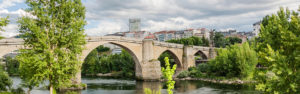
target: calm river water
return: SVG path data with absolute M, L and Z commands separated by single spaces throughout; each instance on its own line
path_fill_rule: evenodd
M 87 88 L 86 90 L 78 91 L 76 91 L 82 94 L 143 94 L 143 92 L 144 88 L 159 89 L 159 87 L 162 87 L 162 94 L 167 94 L 166 90 L 166 86 L 162 85 L 164 84 L 160 82 L 145 82 L 132 80 L 116 79 L 109 78 L 89 77 L 82 77 L 82 82 L 87 84 Z M 238 85 L 234 85 L 214 84 L 210 83 L 201 81 L 176 81 L 175 87 L 174 94 L 257 94 L 258 92 L 254 90 L 253 86 Z M 32 94 L 46 94 L 50 92 L 47 89 L 40 87 L 39 88 L 35 88 L 31 93 Z M 17 87 L 21 81 L 22 80 L 18 77 L 12 77 L 13 81 L 14 82 L 13 87 Z

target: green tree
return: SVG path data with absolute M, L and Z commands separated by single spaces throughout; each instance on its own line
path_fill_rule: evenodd
M 300 52 L 300 23 L 299 12 L 293 11 L 287 9 L 281 8 L 277 13 L 270 16 L 266 16 L 263 20 L 261 26 L 261 30 L 259 36 L 261 40 L 257 44 L 258 49 L 259 53 L 259 62 L 268 69 L 265 71 L 261 71 L 257 73 L 257 79 L 259 84 L 256 85 L 256 89 L 271 94 L 299 94 L 300 92 Z
M 12 81 L 6 72 L 4 71 L 2 66 L 0 64 L 0 92 L 3 91 L 7 91 L 9 87 L 9 89 L 10 89 L 13 83 Z
M 204 46 L 208 46 L 209 44 L 208 39 L 207 39 L 203 36 L 202 38 L 194 36 L 187 38 L 176 39 L 172 39 L 165 42 L 174 43 L 188 45 Z
M 5 71 L 7 71 L 9 75 L 18 75 L 19 63 L 15 58 L 10 57 L 6 57 L 6 61 L 5 59 L 6 63 L 7 70 Z
M 236 43 L 242 43 L 242 39 L 241 39 L 237 37 L 227 37 L 226 39 L 227 41 L 225 42 L 229 42 L 226 44 L 231 45 L 232 45 Z
M 163 52 L 159 57 L 158 59 L 161 63 L 162 68 L 163 67 L 167 67 L 165 66 L 166 64 L 164 59 L 166 58 L 164 57 L 167 57 L 169 58 L 169 62 L 171 67 L 175 64 L 175 60 L 174 57 L 169 53 L 171 52 Z
M 225 47 L 227 42 L 226 41 L 226 40 L 223 35 L 219 32 L 216 32 L 213 38 L 214 42 L 214 46 L 217 47 Z
M 209 41 L 206 37 L 205 39 L 205 36 L 202 36 L 201 41 L 202 39 L 202 45 L 200 46 L 209 46 Z
M 83 64 L 82 67 L 82 74 L 96 74 L 100 72 L 100 61 L 99 57 L 100 58 L 96 49 L 95 49 L 91 51 L 85 59 Z
M 163 60 L 165 60 L 166 68 L 162 67 L 162 69 L 163 77 L 168 80 L 167 81 L 166 83 L 167 85 L 168 90 L 167 88 L 168 94 L 173 94 L 172 88 L 173 89 L 174 89 L 175 81 L 173 80 L 173 76 L 175 72 L 177 64 L 176 66 L 176 64 L 171 68 L 168 57 L 164 57 L 166 58 Z
M 106 47 L 105 47 L 102 45 L 100 45 L 100 46 L 96 48 L 98 53 L 102 52 L 106 52 L 110 50 L 110 48 Z
M 253 76 L 253 74 L 257 64 L 257 56 L 255 51 L 253 50 L 255 49 L 250 48 L 249 44 L 246 42 L 247 43 L 243 43 L 241 46 L 236 44 L 235 45 L 227 46 L 226 48 L 220 49 L 217 52 L 218 54 L 215 59 L 211 60 L 209 63 L 211 69 L 210 72 L 218 76 L 237 77 L 239 77 L 243 79 L 251 79 Z
M 84 25 L 86 24 L 85 17 L 85 8 L 81 1 L 82 0 L 26 0 L 26 4 L 30 7 L 26 11 L 32 14 L 35 18 L 25 17 L 21 17 L 18 22 L 19 22 L 20 26 L 19 32 L 21 33 L 24 40 L 24 45 L 30 49 L 22 49 L 21 54 L 17 56 L 17 57 L 20 62 L 20 66 L 19 70 L 20 76 L 24 83 L 26 83 L 29 85 L 38 86 L 46 80 L 49 80 L 50 94 L 55 93 L 55 89 L 62 87 L 71 85 L 71 78 L 74 78 L 81 66 L 81 62 L 79 60 L 79 56 L 83 50 L 83 46 L 86 42 L 84 32 Z
M 4 31 L 2 27 L 7 25 L 9 22 L 8 17 L 9 19 L 8 15 L 6 18 L 1 18 L 0 16 L 0 31 Z M 5 37 L 0 36 L 0 39 L 3 39 Z

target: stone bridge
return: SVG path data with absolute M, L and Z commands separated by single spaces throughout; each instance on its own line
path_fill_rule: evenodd
M 123 37 L 109 36 L 104 36 L 102 37 L 88 37 L 86 38 L 87 44 L 85 45 L 85 49 L 82 53 L 81 58 L 82 62 L 88 54 L 94 49 L 99 46 L 104 44 L 107 43 L 113 44 L 121 47 L 129 52 L 133 58 L 135 62 L 135 70 L 136 76 L 138 79 L 147 80 L 155 80 L 160 79 L 161 73 L 161 69 L 160 62 L 157 60 L 162 53 L 165 52 L 169 52 L 175 58 L 175 62 L 177 65 L 177 69 L 176 71 L 186 70 L 190 67 L 195 66 L 195 62 L 194 55 L 197 53 L 201 55 L 203 59 L 209 59 L 214 57 L 215 55 L 213 48 L 197 46 L 185 46 L 181 44 L 168 43 L 164 42 L 160 42 L 149 39 L 139 39 Z M 0 40 L 0 58 L 7 54 L 24 47 L 23 45 L 23 41 L 22 39 L 14 38 L 7 38 L 9 39 L 4 39 Z M 76 81 L 80 82 L 81 77 L 79 72 L 77 76 L 78 80 Z

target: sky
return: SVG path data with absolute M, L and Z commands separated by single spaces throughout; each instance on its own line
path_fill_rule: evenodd
M 262 20 L 263 17 L 277 12 L 279 9 L 279 7 L 287 7 L 291 10 L 297 10 L 300 4 L 300 0 L 82 0 L 82 1 L 86 8 L 86 18 L 87 24 L 85 27 L 85 33 L 89 36 L 100 36 L 117 32 L 123 32 L 128 31 L 128 22 L 129 18 L 141 18 L 141 29 L 147 31 L 151 32 L 155 32 L 163 30 L 181 30 L 189 28 L 204 28 L 220 30 L 233 29 L 240 31 L 244 31 L 248 32 L 253 30 L 252 24 L 258 21 Z M 31 15 L 23 10 L 29 7 L 25 4 L 25 0 L 0 0 L 0 16 L 3 17 L 9 16 L 10 23 L 4 27 L 5 32 L 1 32 L 1 35 L 5 37 L 11 37 L 18 34 L 18 25 L 17 21 L 18 17 Z

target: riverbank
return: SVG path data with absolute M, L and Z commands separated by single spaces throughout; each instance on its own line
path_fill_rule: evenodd
M 249 80 L 232 79 L 217 79 L 203 78 L 195 78 L 188 77 L 184 78 L 174 78 L 175 82 L 177 80 L 183 81 L 181 80 L 194 81 L 202 81 L 214 83 L 225 84 L 248 84 L 255 83 L 255 81 Z
M 184 78 L 172 78 L 176 81 L 201 81 L 213 83 L 226 84 L 249 84 L 254 83 L 256 82 L 252 80 L 248 80 L 234 79 L 222 79 L 206 78 L 198 78 L 186 77 Z M 104 77 L 109 77 L 113 78 L 120 77 L 122 76 L 115 75 L 114 73 L 107 73 L 105 74 L 99 73 L 97 74 L 87 74 L 84 76 L 89 76 Z M 161 79 L 158 81 L 166 81 L 165 79 Z

